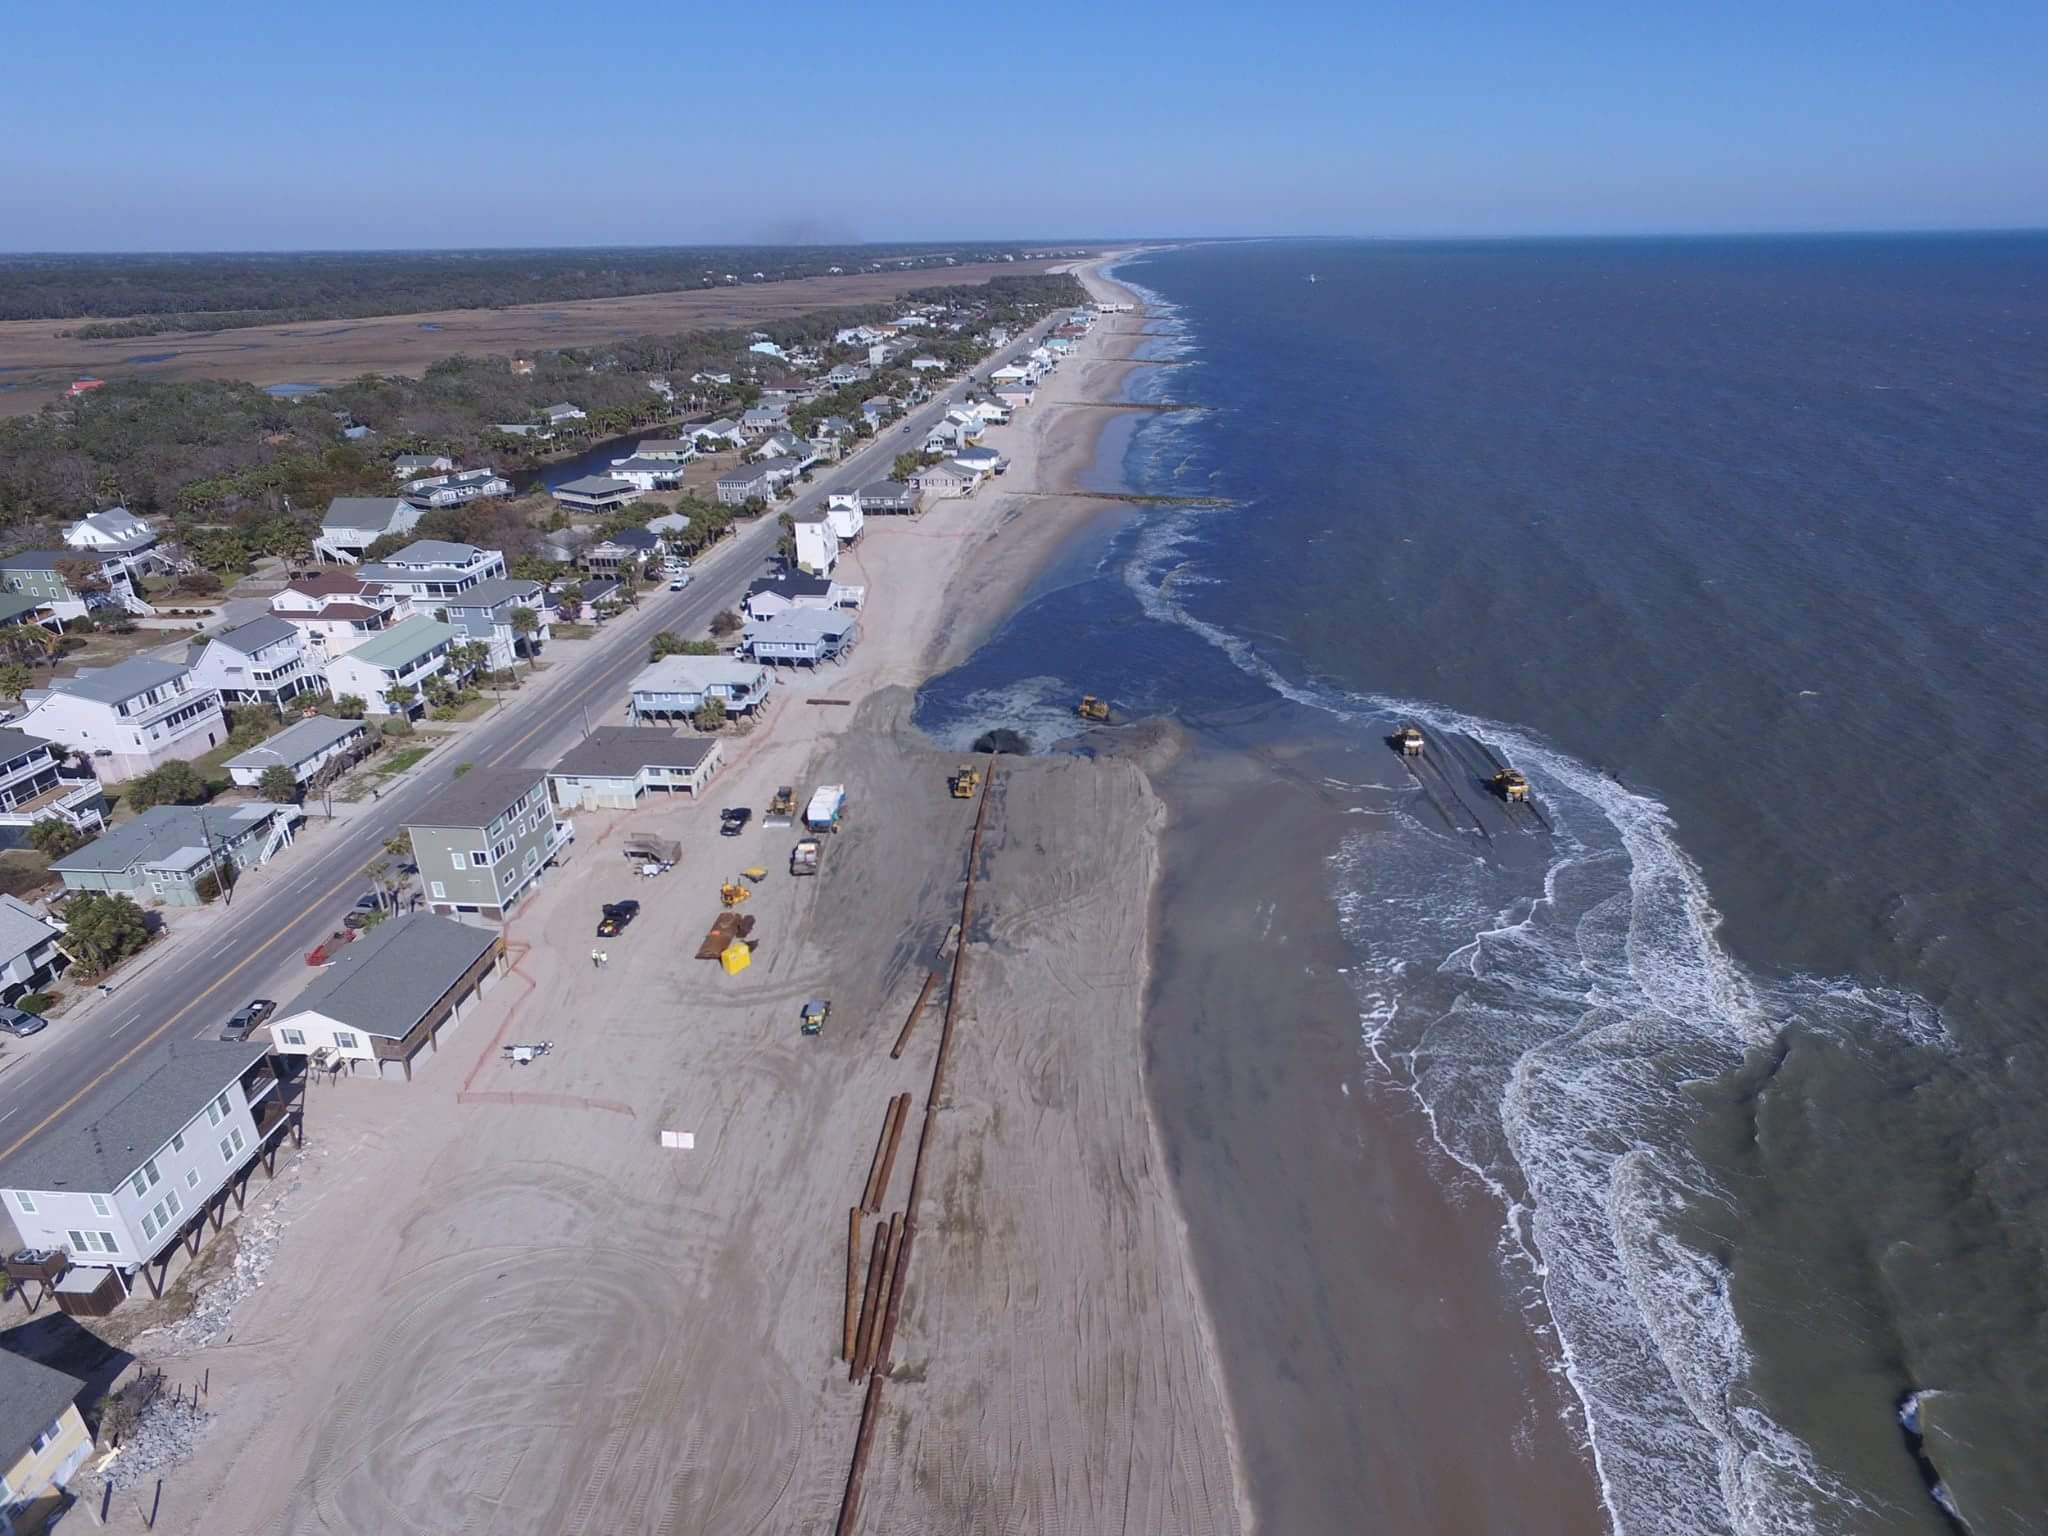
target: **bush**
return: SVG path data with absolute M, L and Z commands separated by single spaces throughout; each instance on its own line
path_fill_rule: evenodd
M 736 611 L 729 609 L 719 612 L 711 621 L 709 627 L 712 636 L 722 638 L 738 633 L 744 626 L 742 618 Z
M 179 577 L 177 585 L 181 591 L 192 594 L 205 595 L 218 592 L 222 586 L 222 578 L 211 570 L 198 569 L 183 574 Z
M 712 732 L 719 730 L 726 723 L 727 713 L 724 701 L 715 697 L 706 699 L 692 715 L 693 724 L 699 731 Z
M 56 993 L 38 991 L 25 994 L 17 999 L 13 1005 L 26 1012 L 43 1014 L 57 1002 Z
M 209 790 L 205 780 L 189 762 L 171 761 L 130 781 L 123 794 L 131 808 L 141 810 L 163 804 L 197 804 L 208 798 Z
M 281 804 L 295 802 L 299 794 L 299 784 L 291 769 L 283 764 L 274 764 L 264 770 L 259 779 L 257 790 L 267 800 Z
M 410 735 L 413 731 L 410 722 L 402 717 L 394 716 L 383 721 L 379 728 L 384 736 L 399 737 Z
M 223 864 L 216 870 L 209 870 L 201 874 L 194 882 L 195 892 L 202 903 L 210 903 L 223 893 L 224 889 L 231 890 L 236 882 L 237 872 L 233 864 Z
M 136 901 L 124 894 L 87 891 L 75 894 L 64 904 L 62 915 L 67 926 L 66 949 L 86 976 L 102 974 L 118 962 L 145 947 L 151 936 L 147 921 Z

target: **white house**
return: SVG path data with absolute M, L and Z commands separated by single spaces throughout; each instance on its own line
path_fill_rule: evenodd
M 0 1165 L 0 1196 L 25 1247 L 66 1252 L 73 1265 L 117 1270 L 123 1294 L 139 1270 L 159 1292 L 162 1279 L 147 1268 L 204 1219 L 237 1178 L 297 1120 L 296 1104 L 269 1066 L 266 1045 L 173 1038 L 149 1047 L 110 1074 Z
M 100 782 L 89 770 L 77 768 L 47 740 L 10 728 L 0 728 L 0 849 L 23 846 L 35 822 L 47 818 L 61 819 L 79 831 L 93 833 L 104 826 L 107 802 Z
M 377 583 L 386 593 L 410 599 L 416 609 L 427 611 L 483 581 L 506 576 L 506 563 L 502 552 L 461 543 L 431 539 L 415 541 L 378 562 L 361 566 L 358 573 L 364 581 Z
M 799 569 L 813 575 L 829 576 L 839 558 L 839 542 L 829 520 L 830 512 L 814 509 L 794 515 L 795 562 Z
M 512 484 L 490 468 L 423 477 L 402 487 L 407 500 L 419 506 L 434 508 L 458 505 L 481 498 L 509 496 L 512 492 Z
M 983 447 L 966 447 L 955 453 L 955 461 L 961 465 L 978 471 L 985 475 L 1000 475 L 1006 471 L 1009 461 L 995 449 Z
M 410 600 L 385 591 L 381 586 L 338 571 L 324 571 L 294 580 L 271 597 L 271 613 L 294 627 L 311 656 L 324 665 L 325 658 L 350 650 L 374 634 L 410 615 Z
M 637 442 L 632 457 L 637 459 L 663 461 L 681 465 L 697 456 L 693 440 L 677 438 L 672 439 L 642 439 Z
M 836 494 L 829 498 L 825 516 L 831 531 L 840 546 L 850 545 L 859 539 L 864 525 L 864 514 L 859 503 L 860 492 L 848 494 Z
M 244 787 L 257 788 L 265 771 L 275 767 L 288 768 L 299 785 L 306 785 L 331 763 L 348 761 L 368 745 L 368 727 L 364 722 L 317 715 L 295 722 L 249 750 L 230 758 L 225 765 L 233 782 Z
M 363 699 L 368 714 L 417 714 L 424 703 L 417 694 L 403 709 L 389 698 L 389 690 L 405 685 L 419 691 L 427 678 L 449 672 L 448 653 L 459 637 L 453 625 L 417 615 L 379 634 L 354 649 L 330 660 L 327 667 L 328 686 L 335 697 L 357 696 Z
M 445 455 L 430 455 L 414 454 L 397 456 L 393 462 L 393 477 L 400 482 L 412 481 L 424 476 L 453 472 L 456 467 L 453 459 Z
M 388 535 L 409 532 L 419 521 L 422 509 L 403 498 L 342 497 L 333 499 L 322 519 L 320 533 L 313 543 L 316 556 L 339 563 L 358 563 L 370 545 Z
M 89 752 L 107 779 L 125 779 L 150 771 L 168 760 L 199 758 L 226 737 L 226 725 L 218 691 L 194 685 L 190 667 L 146 657 L 133 657 L 103 668 L 81 669 L 75 676 L 53 680 L 46 690 L 31 690 L 23 696 L 29 709 L 10 724 L 26 732 Z
M 968 496 L 980 485 L 981 471 L 957 463 L 949 462 L 920 469 L 909 482 L 913 490 L 932 498 L 954 498 Z
M 318 659 L 310 657 L 299 632 L 290 622 L 274 616 L 261 616 L 196 643 L 191 672 L 194 686 L 217 689 L 225 703 L 263 703 L 282 710 L 299 695 L 317 695 L 325 689 Z
M 780 360 L 786 360 L 786 353 L 782 347 L 771 341 L 763 341 L 753 342 L 749 347 L 750 353 Z
M 998 384 L 1009 382 L 1025 382 L 1030 376 L 1030 369 L 1025 363 L 1011 362 L 992 370 L 989 376 L 991 383 Z
M 1001 383 L 995 386 L 993 392 L 998 400 L 1013 410 L 1029 406 L 1035 399 L 1035 387 L 1027 381 Z
M 858 620 L 844 611 L 795 610 L 748 626 L 743 635 L 742 648 L 758 661 L 814 666 L 823 661 L 838 660 L 850 653 L 858 637 Z
M 828 610 L 861 607 L 866 588 L 800 572 L 785 572 L 759 578 L 751 584 L 740 605 L 742 613 L 750 620 L 763 621 L 794 609 Z
M 118 506 L 93 513 L 65 527 L 64 540 L 66 547 L 102 556 L 140 556 L 158 543 L 158 533 L 148 521 Z
M 723 445 L 733 447 L 743 446 L 748 436 L 746 429 L 737 421 L 723 417 L 691 429 L 692 440 L 698 442 L 709 441 L 715 445 Z
M 570 403 L 560 402 L 547 407 L 539 414 L 548 426 L 559 426 L 567 423 L 587 420 L 587 412 Z
M 639 483 L 638 479 L 614 473 L 582 476 L 563 482 L 552 489 L 551 496 L 562 505 L 588 511 L 605 512 L 632 503 L 654 487 L 651 475 L 646 484 Z
M 911 369 L 918 372 L 937 372 L 942 374 L 945 370 L 945 363 L 938 358 L 927 355 L 921 355 L 912 358 L 910 364 Z

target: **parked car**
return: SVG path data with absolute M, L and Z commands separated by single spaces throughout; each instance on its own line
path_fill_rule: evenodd
M 244 1041 L 275 1012 L 276 1005 L 273 1000 L 258 998 L 231 1016 L 221 1029 L 219 1037 L 222 1041 Z
M 601 911 L 601 919 L 596 930 L 596 937 L 607 938 L 618 935 L 637 915 L 640 909 L 640 902 L 631 899 L 620 902 L 605 904 Z
M 39 1032 L 47 1026 L 48 1020 L 40 1015 L 9 1006 L 0 1006 L 0 1030 L 18 1037 L 25 1037 Z
M 752 814 L 751 809 L 746 807 L 728 807 L 721 811 L 720 835 L 728 837 L 736 837 L 741 835 L 751 820 Z
M 691 581 L 688 573 L 682 573 L 673 577 L 668 584 L 668 591 L 675 592 L 685 590 Z
M 346 929 L 359 930 L 373 923 L 384 911 L 381 899 L 376 894 L 368 894 L 358 899 L 353 908 L 344 916 L 343 923 Z

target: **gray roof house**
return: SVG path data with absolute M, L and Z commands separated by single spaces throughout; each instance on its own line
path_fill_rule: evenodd
M 234 784 L 255 788 L 266 771 L 277 766 L 289 769 L 297 783 L 304 786 L 331 763 L 347 763 L 369 743 L 366 722 L 315 715 L 287 727 L 256 746 L 229 759 L 225 765 Z
M 7 1530 L 47 1530 L 68 1503 L 64 1487 L 92 1451 L 92 1442 L 76 1404 L 87 1389 L 87 1382 L 10 1350 L 0 1352 L 0 1482 L 5 1482 Z
M 0 1165 L 0 1195 L 25 1246 L 66 1251 L 74 1264 L 116 1269 L 125 1292 L 128 1276 L 140 1267 L 154 1291 L 162 1279 L 147 1268 L 189 1230 L 203 1230 L 205 1213 L 299 1116 L 291 1089 L 280 1083 L 267 1060 L 267 1045 L 172 1038 L 149 1047 L 90 1090 L 52 1125 Z
M 102 785 L 90 769 L 78 767 L 48 739 L 10 728 L 0 728 L 0 847 L 22 846 L 37 819 L 57 818 L 84 832 L 94 830 L 105 823 L 106 801 Z
M 667 729 L 609 726 L 593 730 L 547 772 L 556 805 L 563 810 L 632 809 L 646 793 L 672 794 L 679 790 L 693 797 L 706 786 L 722 757 L 722 741 L 716 736 L 681 736 Z
M 548 802 L 544 771 L 537 768 L 478 769 L 452 780 L 406 825 L 419 875 L 431 912 L 474 912 L 502 920 L 574 836 L 573 825 L 556 823 Z
M 400 497 L 342 497 L 333 499 L 322 518 L 320 535 L 314 542 L 315 554 L 342 563 L 360 562 L 367 547 L 386 535 L 410 531 L 418 522 L 422 509 Z
M 0 997 L 9 1003 L 28 992 L 42 989 L 68 961 L 57 944 L 65 931 L 62 923 L 45 916 L 12 895 L 0 894 Z
M 720 476 L 716 484 L 717 499 L 724 505 L 740 505 L 750 500 L 765 500 L 772 496 L 775 482 L 767 465 L 756 464 L 736 468 Z
M 189 666 L 138 655 L 105 667 L 80 669 L 73 677 L 53 679 L 46 689 L 32 689 L 23 698 L 30 708 L 12 724 L 35 735 L 91 752 L 99 771 L 114 780 L 148 771 L 173 758 L 187 759 L 203 755 L 227 735 L 219 691 L 195 684 Z
M 283 710 L 295 697 L 324 693 L 325 683 L 321 668 L 308 657 L 299 629 L 280 617 L 264 615 L 220 632 L 203 641 L 195 642 L 190 654 L 193 686 L 216 688 L 226 703 L 264 703 Z
M 463 1020 L 501 972 L 502 933 L 429 914 L 396 914 L 344 949 L 320 976 L 282 1009 L 269 1025 L 273 1051 L 281 1055 L 319 1056 L 348 1070 L 411 1079 L 414 1057 L 437 1051 L 439 1034 Z
M 852 651 L 858 637 L 858 621 L 852 613 L 837 609 L 795 608 L 745 628 L 742 647 L 759 662 L 817 665 L 821 661 L 841 660 Z
M 150 523 L 123 507 L 117 506 L 92 513 L 64 529 L 64 541 L 69 548 L 101 555 L 133 555 L 153 547 L 158 541 L 158 535 Z
M 543 586 L 538 580 L 500 577 L 482 581 L 446 601 L 446 613 L 461 642 L 482 642 L 490 648 L 489 666 L 494 669 L 510 667 L 519 659 L 536 654 L 549 637 L 549 627 L 543 616 Z M 514 611 L 521 608 L 532 610 L 539 624 L 531 636 L 521 636 L 513 626 Z
M 128 894 L 142 902 L 154 900 L 173 905 L 200 905 L 200 880 L 221 867 L 260 865 L 291 841 L 292 829 L 305 818 L 296 806 L 251 802 L 205 806 L 153 805 L 133 821 L 116 825 L 83 847 L 52 862 L 50 867 L 70 891 L 102 891 Z
M 609 474 L 592 474 L 566 481 L 554 487 L 550 494 L 563 505 L 591 511 L 609 511 L 636 501 L 645 493 L 645 489 L 633 480 Z
M 764 706 L 773 681 L 769 669 L 758 663 L 723 657 L 672 655 L 656 661 L 636 675 L 629 686 L 629 711 L 633 719 L 687 717 L 713 697 L 722 702 L 729 714 L 753 715 Z

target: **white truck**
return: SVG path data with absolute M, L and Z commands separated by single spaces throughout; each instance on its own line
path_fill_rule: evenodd
M 836 784 L 822 785 L 815 790 L 806 807 L 803 818 L 806 829 L 815 833 L 836 832 L 846 798 L 845 786 Z

